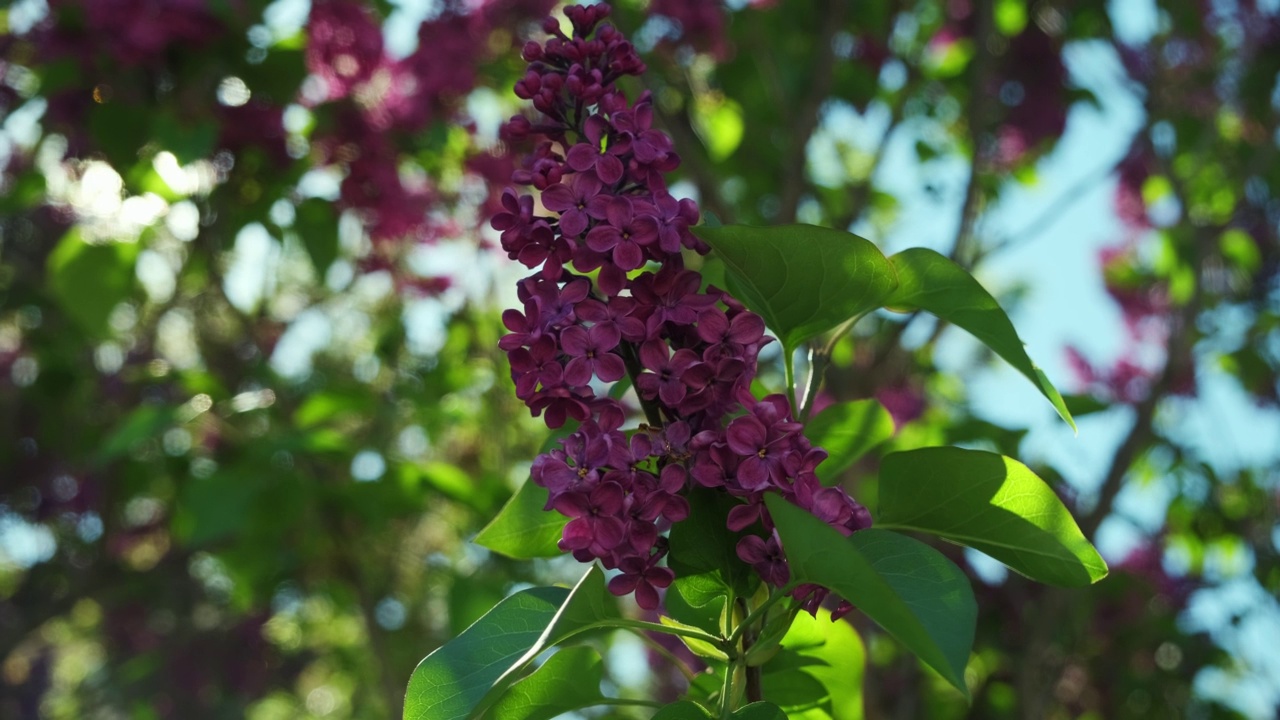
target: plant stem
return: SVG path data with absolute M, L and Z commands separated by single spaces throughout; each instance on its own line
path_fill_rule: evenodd
M 655 428 L 663 428 L 663 423 L 659 407 L 651 400 L 646 400 L 641 394 L 636 381 L 643 370 L 635 346 L 627 340 L 620 343 L 619 348 L 622 357 L 633 388 L 650 425 Z
M 812 412 L 812 408 L 822 383 L 822 378 L 836 345 L 867 313 L 862 313 L 843 322 L 832 332 L 831 336 L 821 350 L 816 350 L 811 346 L 809 357 L 810 368 L 803 406 L 800 410 L 799 420 L 806 424 Z
M 752 666 L 746 663 L 746 659 L 756 638 L 756 634 L 753 627 L 745 621 L 753 616 L 747 612 L 747 603 L 745 598 L 738 597 L 737 601 L 740 609 L 746 618 L 740 627 L 747 628 L 742 634 L 742 640 L 740 657 L 744 668 L 745 682 L 746 702 L 750 703 L 764 700 L 761 686 L 761 675 L 759 666 Z
M 720 714 L 721 720 L 729 720 L 734 709 L 733 694 L 733 681 L 738 662 L 735 660 L 726 663 L 724 680 L 722 686 L 720 698 Z
M 602 623 L 602 625 L 622 628 L 657 632 L 700 640 L 726 651 L 726 654 L 732 654 L 727 651 L 732 646 L 723 638 L 716 637 L 701 631 L 624 618 L 610 620 Z
M 660 702 L 642 699 L 618 698 L 603 698 L 592 706 L 628 706 L 637 707 L 662 708 L 666 705 Z
M 785 380 L 787 391 L 787 398 L 794 412 L 798 414 L 799 408 L 796 393 L 796 387 L 794 369 L 794 349 L 784 346 L 783 351 Z
M 753 610 L 749 612 L 743 620 L 728 638 L 728 643 L 736 643 L 746 630 L 762 616 L 775 604 L 780 600 L 785 597 L 800 584 L 793 580 L 785 586 L 774 590 L 766 600 Z
M 665 659 L 677 668 L 686 679 L 686 680 L 692 683 L 697 675 L 679 658 L 671 651 L 646 632 L 633 628 L 625 628 L 633 632 L 640 639 L 648 645 Z

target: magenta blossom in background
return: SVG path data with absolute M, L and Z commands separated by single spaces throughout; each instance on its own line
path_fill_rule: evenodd
M 326 98 L 331 100 L 348 96 L 357 85 L 368 81 L 383 61 L 383 39 L 380 21 L 364 3 L 351 0 L 314 0 L 306 29 L 308 37 L 306 56 L 307 69 L 325 82 Z

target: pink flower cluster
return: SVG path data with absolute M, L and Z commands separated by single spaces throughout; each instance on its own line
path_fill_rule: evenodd
M 553 18 L 543 24 L 551 39 L 524 46 L 529 69 L 515 89 L 541 113 L 536 120 L 517 115 L 504 128 L 510 140 L 534 140 L 533 150 L 512 181 L 541 191 L 538 197 L 509 188 L 492 223 L 510 257 L 538 272 L 518 283 L 521 308 L 506 311 L 501 348 L 508 352 L 517 395 L 553 429 L 572 419 L 581 425 L 556 448 L 534 461 L 531 480 L 549 490 L 548 507 L 569 517 L 560 546 L 583 562 L 599 559 L 606 568 L 620 570 L 608 585 L 616 595 L 634 593 L 639 606 L 652 610 L 674 576 L 661 562 L 669 547 L 662 531 L 690 514 L 686 493 L 693 487 L 715 488 L 741 500 L 725 521 L 733 532 L 753 531 L 737 544 L 738 555 L 773 586 L 785 585 L 791 577 L 762 497 L 776 492 L 848 534 L 871 524 L 867 511 L 841 490 L 821 487 L 814 470 L 827 454 L 809 444 L 781 394 L 758 400 L 749 392 L 760 349 L 769 342 L 762 319 L 685 267 L 681 251 L 708 251 L 688 229 L 699 220 L 696 204 L 670 195 L 663 176 L 680 164 L 669 137 L 652 127 L 651 99 L 645 93 L 632 105 L 614 83 L 623 76 L 641 74 L 645 68 L 631 44 L 605 20 L 607 5 L 567 7 L 573 35 L 565 35 Z M 648 420 L 628 436 L 625 406 L 606 390 L 607 384 L 630 379 Z M 813 610 L 828 593 L 824 588 L 803 585 L 796 594 Z

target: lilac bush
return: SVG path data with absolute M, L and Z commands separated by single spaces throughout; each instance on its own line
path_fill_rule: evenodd
M 641 608 L 654 609 L 675 574 L 661 563 L 669 548 L 663 532 L 689 515 L 688 491 L 696 487 L 713 488 L 739 500 L 727 518 L 728 530 L 751 532 L 738 543 L 737 555 L 773 587 L 786 586 L 791 577 L 763 497 L 775 492 L 847 535 L 870 525 L 870 513 L 840 488 L 823 488 L 814 472 L 827 453 L 809 443 L 783 394 L 757 398 L 750 392 L 760 350 L 771 341 L 762 318 L 685 266 L 683 251 L 705 254 L 709 249 L 689 231 L 700 219 L 696 202 L 671 196 L 664 177 L 681 163 L 668 136 L 653 127 L 652 99 L 645 92 L 633 104 L 616 85 L 620 77 L 641 75 L 646 67 L 624 35 L 604 21 L 611 11 L 604 5 L 567 7 L 573 34 L 567 36 L 553 18 L 542 24 L 552 38 L 523 48 L 528 70 L 514 90 L 538 111 L 537 117 L 514 116 L 504 127 L 509 140 L 532 142 L 533 149 L 511 180 L 538 193 L 508 188 L 492 224 L 509 256 L 537 272 L 519 283 L 518 296 L 524 308 L 508 310 L 502 319 L 510 332 L 499 344 L 508 352 L 517 395 L 553 429 L 577 420 L 579 428 L 533 463 L 532 480 L 549 491 L 547 506 L 570 518 L 559 546 L 582 562 L 598 560 L 608 569 L 621 571 L 608 584 L 614 595 L 633 594 Z M 646 417 L 634 432 L 625 432 L 627 406 L 606 391 L 606 384 L 629 378 Z M 802 584 L 794 594 L 813 613 L 829 592 L 824 588 Z

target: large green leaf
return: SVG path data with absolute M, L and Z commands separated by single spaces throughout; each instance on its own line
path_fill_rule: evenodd
M 589 647 L 580 646 L 565 648 L 555 653 L 531 674 L 512 685 L 487 713 L 487 717 L 503 720 L 549 720 L 570 711 L 599 704 L 605 699 L 600 691 L 603 669 L 601 658 L 597 651 Z
M 1066 507 L 1050 487 L 1022 463 L 994 453 L 945 447 L 937 447 L 890 454 L 881 463 L 878 526 L 931 533 L 986 553 L 1031 579 L 1054 585 L 1083 586 L 1102 579 L 1108 573 L 1105 562 L 1082 533 Z
M 339 247 L 338 221 L 332 203 L 315 198 L 308 198 L 297 205 L 294 227 L 318 275 L 323 278 L 327 270 L 338 255 Z
M 427 656 L 413 672 L 406 692 L 404 720 L 461 720 L 469 717 L 493 689 L 495 685 L 540 638 L 569 593 L 566 589 L 545 587 L 525 590 L 508 597 L 460 635 Z
M 109 334 L 108 320 L 116 305 L 127 298 L 134 284 L 134 263 L 138 253 L 138 245 L 134 243 L 118 243 L 92 244 L 85 242 L 77 228 L 72 228 L 62 238 L 47 260 L 47 268 L 50 287 L 65 311 L 85 333 L 97 339 Z
M 912 248 L 894 255 L 889 259 L 896 270 L 899 284 L 884 304 L 902 310 L 924 310 L 968 331 L 1030 380 L 1053 405 L 1061 417 L 1075 429 L 1076 425 L 1061 395 L 1026 353 L 1023 344 L 1010 320 L 994 298 L 962 267 L 935 251 L 922 248 Z
M 830 456 L 817 467 L 817 474 L 824 484 L 833 486 L 841 472 L 850 466 L 867 451 L 893 436 L 895 428 L 892 416 L 875 398 L 835 404 L 823 410 L 806 425 L 804 433 L 813 444 L 827 451 Z
M 568 519 L 557 512 L 544 509 L 549 496 L 547 490 L 531 481 L 526 481 L 492 520 L 477 535 L 474 542 L 498 553 L 516 559 L 524 560 L 543 557 L 554 557 L 563 554 L 558 545 Z
M 891 531 L 872 529 L 859 531 L 847 538 L 809 513 L 774 495 L 768 495 L 765 500 L 777 528 L 795 580 L 822 585 L 847 599 L 968 697 L 963 673 L 973 644 L 977 610 L 972 588 L 962 571 L 937 551 L 922 542 Z
M 851 625 L 845 622 L 832 622 L 828 610 L 820 609 L 816 617 L 800 612 L 782 641 L 782 649 L 764 668 L 762 679 L 765 697 L 780 706 L 791 720 L 863 720 L 862 682 L 865 666 L 865 652 L 860 638 Z
M 723 631 L 722 618 L 725 606 L 729 599 L 730 590 L 716 573 L 703 573 L 694 575 L 677 575 L 664 597 L 664 605 L 667 612 L 672 618 L 684 624 L 698 628 L 710 634 L 719 636 Z
M 618 616 L 616 601 L 606 590 L 603 573 L 593 565 L 571 592 L 562 588 L 534 588 L 517 593 L 505 599 L 460 635 L 431 653 L 413 671 L 406 694 L 404 720 L 460 720 L 474 716 L 498 698 L 502 691 L 518 679 L 518 674 L 542 651 L 577 634 L 607 625 Z
M 664 707 L 652 716 L 651 720 L 711 720 L 712 716 L 699 704 L 689 701 L 681 701 Z
M 759 314 L 788 350 L 856 316 L 881 307 L 897 285 L 894 269 L 876 246 L 868 240 L 847 232 L 815 226 L 798 224 L 765 228 L 736 225 L 694 228 L 695 233 L 712 247 L 726 265 L 728 289 L 749 308 Z
M 667 565 L 679 576 L 711 573 L 719 577 L 727 587 L 743 597 L 749 597 L 758 585 L 760 577 L 736 556 L 736 546 L 742 535 L 726 529 L 726 521 L 729 511 L 740 502 L 724 493 L 696 487 L 688 493 L 690 516 L 670 530 L 670 552 Z
M 730 716 L 735 720 L 788 720 L 788 714 L 784 712 L 782 708 L 770 702 L 761 701 L 752 703 L 738 709 Z

